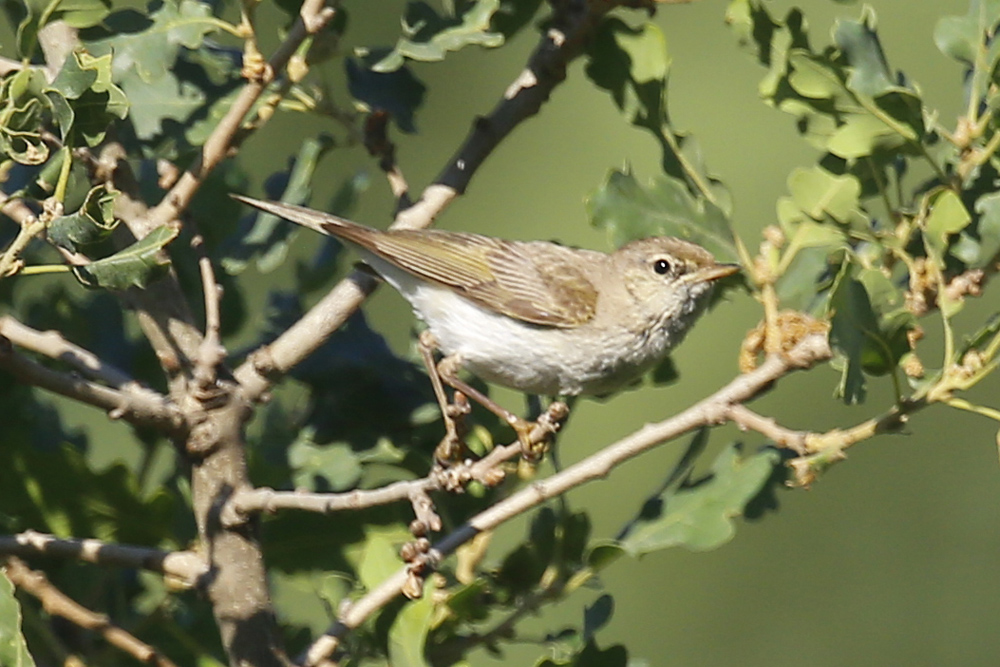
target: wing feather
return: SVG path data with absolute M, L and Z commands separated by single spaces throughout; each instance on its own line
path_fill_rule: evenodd
M 580 265 L 605 259 L 605 255 L 590 251 L 573 250 L 553 243 L 508 241 L 478 235 L 437 230 L 419 231 L 398 230 L 367 237 L 362 244 L 382 258 L 419 277 L 450 288 L 486 308 L 529 323 L 566 328 L 577 326 L 591 319 L 596 311 L 597 289 Z

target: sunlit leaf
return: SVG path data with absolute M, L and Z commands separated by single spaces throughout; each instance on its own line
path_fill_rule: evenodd
M 288 448 L 288 459 L 292 469 L 295 488 L 309 489 L 319 491 L 343 491 L 354 487 L 360 478 L 362 470 L 359 459 L 348 444 L 336 444 L 320 445 L 314 444 L 308 436 L 308 432 L 304 430 L 296 441 Z
M 396 667 L 425 667 L 429 664 L 424 657 L 424 649 L 431 626 L 431 622 L 435 607 L 433 595 L 425 594 L 418 600 L 408 602 L 398 614 L 388 633 L 388 650 L 390 664 Z
M 953 190 L 943 188 L 929 198 L 930 209 L 924 225 L 925 233 L 925 242 L 929 254 L 939 262 L 943 262 L 947 249 L 950 236 L 963 230 L 972 220 L 971 216 L 959 197 Z
M 14 594 L 14 586 L 1 569 L 0 571 L 0 664 L 11 667 L 34 667 L 35 663 L 27 648 L 24 637 L 21 631 L 21 607 Z
M 476 45 L 489 48 L 498 47 L 504 43 L 504 35 L 490 30 L 491 19 L 501 6 L 500 0 L 474 0 L 464 4 L 464 12 L 459 16 L 441 16 L 426 2 L 409 2 L 403 21 L 404 36 L 399 39 L 394 49 L 371 67 L 374 72 L 387 73 L 399 69 L 407 59 L 430 62 L 443 60 L 448 52 L 458 51 L 467 46 Z

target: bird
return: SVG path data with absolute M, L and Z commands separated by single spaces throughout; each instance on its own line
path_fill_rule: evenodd
M 568 247 L 550 241 L 518 241 L 465 232 L 424 229 L 379 230 L 306 207 L 233 195 L 239 201 L 321 233 L 341 239 L 356 249 L 363 262 L 400 293 L 427 327 L 422 344 L 435 347 L 443 357 L 436 370 L 444 382 L 479 401 L 512 424 L 521 437 L 526 424 L 460 379 L 457 370 L 464 369 L 483 380 L 530 394 L 558 397 L 607 394 L 634 381 L 680 343 L 707 305 L 714 282 L 740 271 L 738 265 L 719 262 L 709 251 L 692 242 L 664 235 L 630 241 L 612 253 Z

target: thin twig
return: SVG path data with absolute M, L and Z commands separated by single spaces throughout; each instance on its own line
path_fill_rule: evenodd
M 197 254 L 204 295 L 205 317 L 205 335 L 201 343 L 193 372 L 193 376 L 198 388 L 203 391 L 213 385 L 217 376 L 216 369 L 225 360 L 226 352 L 220 341 L 221 320 L 220 313 L 220 302 L 222 289 L 217 280 L 210 259 L 205 251 L 203 236 L 196 234 L 190 244 Z
M 460 463 L 446 468 L 437 467 L 427 476 L 420 479 L 394 482 L 378 489 L 358 490 L 342 493 L 312 493 L 296 491 L 277 491 L 264 487 L 240 491 L 233 495 L 223 515 L 225 523 L 244 522 L 246 516 L 258 512 L 275 512 L 281 510 L 297 510 L 326 513 L 364 509 L 409 500 L 436 491 L 456 491 L 473 479 L 490 487 L 502 481 L 504 475 L 500 467 L 502 463 L 519 455 L 523 451 L 519 441 L 509 445 L 496 447 L 480 460 Z M 565 414 L 558 410 L 556 414 L 547 413 L 540 418 L 538 425 L 528 436 L 529 443 L 536 445 L 549 438 Z
M 178 667 L 175 663 L 151 646 L 109 621 L 107 617 L 87 609 L 64 594 L 53 585 L 42 572 L 32 570 L 17 557 L 8 557 L 4 568 L 7 575 L 15 586 L 37 598 L 47 613 L 64 618 L 80 627 L 100 634 L 108 643 L 145 664 L 155 667 Z
M 721 390 L 670 419 L 643 427 L 629 436 L 604 448 L 595 454 L 544 480 L 539 480 L 477 515 L 433 546 L 422 562 L 408 565 L 387 579 L 377 588 L 342 611 L 337 623 L 308 649 L 304 663 L 305 667 L 314 667 L 333 654 L 345 634 L 358 627 L 374 613 L 396 598 L 405 587 L 411 589 L 414 576 L 423 576 L 457 548 L 483 531 L 491 530 L 506 521 L 542 503 L 589 481 L 604 478 L 618 465 L 660 444 L 699 427 L 719 424 L 727 420 L 731 406 L 748 401 L 781 377 L 792 371 L 809 367 L 831 356 L 826 335 L 812 334 L 802 339 L 790 352 L 770 356 L 755 370 L 737 377 Z
M 397 201 L 397 211 L 409 208 L 412 204 L 409 197 L 409 186 L 396 160 L 396 148 L 394 143 L 389 139 L 388 130 L 390 115 L 382 111 L 377 111 L 370 114 L 366 120 L 364 130 L 364 144 L 370 155 L 378 159 L 379 166 L 385 174 L 392 193 Z
M 14 375 L 20 382 L 47 390 L 105 410 L 112 419 L 122 419 L 135 425 L 153 427 L 172 438 L 186 432 L 186 421 L 177 406 L 160 395 L 135 383 L 116 389 L 97 384 L 74 375 L 53 370 L 15 351 L 9 339 L 0 338 L 0 367 Z
M 791 449 L 801 456 L 808 453 L 806 439 L 809 434 L 803 431 L 796 431 L 779 425 L 773 418 L 765 417 L 753 411 L 741 404 L 736 404 L 729 407 L 726 417 L 745 430 L 752 430 L 762 434 L 779 446 Z
M 93 379 L 101 381 L 116 389 L 135 383 L 133 378 L 113 365 L 101 359 L 93 353 L 67 340 L 57 331 L 51 330 L 43 332 L 23 324 L 9 315 L 0 316 L 0 335 L 18 346 L 41 354 L 47 357 L 65 362 Z
M 169 552 L 151 548 L 113 544 L 94 539 L 66 539 L 30 530 L 19 534 L 0 536 L 0 554 L 18 556 L 28 558 L 42 556 L 74 559 L 103 566 L 113 566 L 142 569 L 160 573 L 188 587 L 196 586 L 200 578 L 208 572 L 208 564 L 202 556 L 190 551 Z
M 299 17 L 282 43 L 269 60 L 266 67 L 261 69 L 259 78 L 248 81 L 228 111 L 205 141 L 198 159 L 186 170 L 159 204 L 151 210 L 148 220 L 150 230 L 177 218 L 187 208 L 195 194 L 209 174 L 228 154 L 244 119 L 260 96 L 274 80 L 278 73 L 283 71 L 289 60 L 306 38 L 319 32 L 331 21 L 335 13 L 334 9 L 324 6 L 323 0 L 309 0 L 301 5 Z
M 45 230 L 46 224 L 43 218 L 38 218 L 20 199 L 9 199 L 4 195 L 0 194 L 0 212 L 13 219 L 21 225 L 16 237 L 0 256 L 0 280 L 16 272 L 21 263 L 20 256 L 30 242 Z

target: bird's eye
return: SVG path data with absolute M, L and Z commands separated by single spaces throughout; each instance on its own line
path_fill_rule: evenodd
M 657 274 L 664 275 L 670 272 L 671 268 L 671 264 L 668 260 L 660 258 L 654 261 L 653 264 L 653 269 Z

